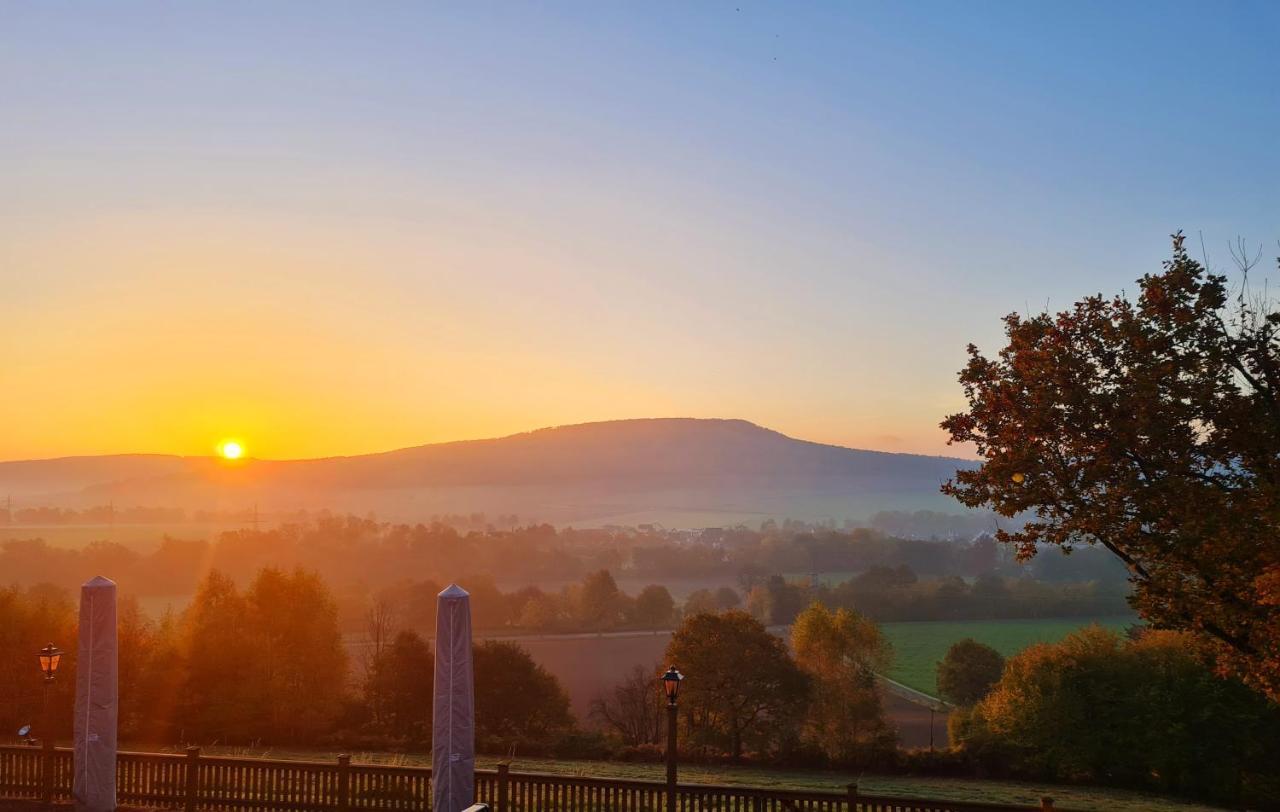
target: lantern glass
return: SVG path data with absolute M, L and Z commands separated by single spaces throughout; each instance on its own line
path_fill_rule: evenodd
M 670 704 L 675 704 L 677 699 L 681 681 L 684 679 L 683 675 L 672 666 L 668 670 L 661 678 L 665 694 Z
M 47 679 L 52 679 L 58 668 L 63 652 L 51 643 L 41 650 L 38 655 L 41 668 Z

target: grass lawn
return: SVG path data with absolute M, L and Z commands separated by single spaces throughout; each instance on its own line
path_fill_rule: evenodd
M 1138 621 L 1133 615 L 1100 618 L 1036 619 L 989 621 L 935 621 L 882 623 L 881 628 L 894 647 L 894 661 L 888 677 L 936 697 L 936 666 L 953 643 L 968 637 L 991 646 L 1007 657 L 1035 643 L 1059 641 L 1074 630 L 1095 623 L 1119 632 Z
M 1216 808 L 1123 790 L 1017 782 L 898 776 L 858 775 L 848 773 L 690 765 L 681 767 L 681 782 L 787 789 L 827 790 L 841 792 L 854 780 L 865 794 L 1016 804 L 1038 804 L 1041 796 L 1052 796 L 1058 809 L 1097 812 L 1202 812 Z M 512 763 L 513 772 L 539 772 L 580 776 L 662 781 L 665 775 L 663 765 L 592 761 L 561 761 L 517 757 Z M 338 752 L 283 749 L 273 750 L 209 747 L 204 749 L 205 754 L 276 759 L 335 760 Z M 352 753 L 353 762 L 419 766 L 430 766 L 430 754 Z M 493 768 L 499 759 L 480 756 L 478 767 Z

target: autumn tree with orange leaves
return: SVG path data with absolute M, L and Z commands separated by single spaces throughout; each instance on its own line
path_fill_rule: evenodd
M 1277 700 L 1280 696 L 1280 314 L 1260 297 L 1231 291 L 1225 276 L 1214 274 L 1188 255 L 1181 232 L 1173 236 L 1173 255 L 1160 273 L 1143 276 L 1138 298 L 1091 296 L 1060 313 L 1005 317 L 1006 346 L 990 359 L 970 344 L 968 364 L 959 375 L 969 407 L 942 422 L 953 443 L 972 443 L 983 461 L 978 469 L 959 471 L 943 490 L 969 507 L 988 506 L 1005 517 L 1030 516 L 1022 529 L 1001 531 L 997 537 L 1027 559 L 1046 543 L 1068 550 L 1083 543 L 1105 546 L 1128 566 L 1134 586 L 1133 604 L 1152 625 L 1190 631 L 1216 655 L 1219 666 Z

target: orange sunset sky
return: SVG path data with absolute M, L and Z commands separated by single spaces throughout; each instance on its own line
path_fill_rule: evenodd
M 349 454 L 603 419 L 665 416 L 740 417 L 800 438 L 874 449 L 950 454 L 937 422 L 963 404 L 955 377 L 969 340 L 994 350 L 1002 314 L 1126 287 L 1168 255 L 1169 232 L 1202 230 L 1216 257 L 1237 233 L 1262 239 L 1274 232 L 1273 184 L 1242 181 L 1277 175 L 1275 84 L 1266 68 L 1273 44 L 1243 35 L 1248 20 L 1114 12 L 1101 32 L 1070 6 L 1029 13 L 1012 4 L 978 23 L 959 4 L 758 6 L 748 4 L 406 5 L 235 6 L 141 3 L 60 13 L 50 4 L 8 4 L 0 31 L 0 351 L 0 460 L 117 452 L 213 453 L 224 438 L 240 438 L 250 456 L 280 458 Z M 1194 40 L 1204 65 L 1166 43 Z M 1254 112 L 1247 126 L 1225 126 L 1243 107 Z

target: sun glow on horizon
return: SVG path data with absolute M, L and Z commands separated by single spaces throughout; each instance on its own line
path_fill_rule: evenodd
M 225 440 L 219 446 L 219 453 L 224 459 L 231 460 L 238 460 L 243 456 L 244 448 L 242 444 L 235 440 Z

